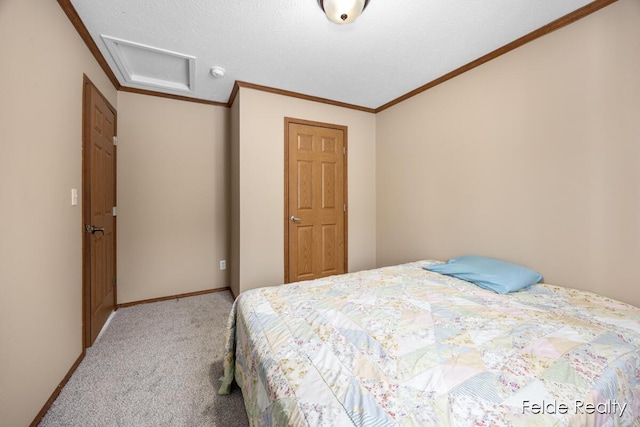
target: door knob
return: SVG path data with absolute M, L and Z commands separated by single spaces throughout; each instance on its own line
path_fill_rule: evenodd
M 294 222 L 301 222 L 301 219 L 292 215 L 290 218 L 291 221 Z
M 104 236 L 104 228 L 98 227 L 96 227 L 92 225 L 85 225 L 85 232 L 89 233 L 94 234 L 97 232 L 101 232 Z

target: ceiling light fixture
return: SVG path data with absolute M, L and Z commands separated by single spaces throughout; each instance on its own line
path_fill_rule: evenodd
M 325 13 L 328 19 L 339 24 L 346 24 L 355 21 L 361 14 L 368 4 L 370 0 L 318 0 L 318 3 Z

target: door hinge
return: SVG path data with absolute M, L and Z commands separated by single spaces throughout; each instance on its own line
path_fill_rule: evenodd
M 343 154 L 347 155 L 346 154 L 346 147 L 343 146 Z
M 347 210 L 346 204 L 343 204 L 343 212 L 346 212 Z
M 112 209 L 112 216 L 116 217 L 117 215 L 117 207 L 114 206 Z
M 113 282 L 112 284 L 115 288 L 117 285 L 117 278 L 115 277 L 113 277 Z
M 113 136 L 113 145 L 116 146 L 118 145 L 118 138 L 117 136 Z

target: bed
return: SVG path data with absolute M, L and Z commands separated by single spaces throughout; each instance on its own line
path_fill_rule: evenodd
M 438 262 L 427 260 L 309 281 L 246 291 L 235 300 L 229 319 L 221 394 L 228 394 L 234 381 L 242 390 L 251 426 L 640 426 L 640 309 L 593 293 L 542 283 L 503 296 L 463 280 L 423 269 Z

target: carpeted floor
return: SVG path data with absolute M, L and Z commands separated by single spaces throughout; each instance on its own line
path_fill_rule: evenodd
M 106 329 L 91 348 L 42 421 L 39 426 L 225 426 L 247 426 L 248 422 L 240 390 L 235 385 L 231 396 L 221 396 L 217 394 L 223 370 L 222 361 L 226 322 L 232 303 L 230 291 L 215 293 L 118 309 Z

